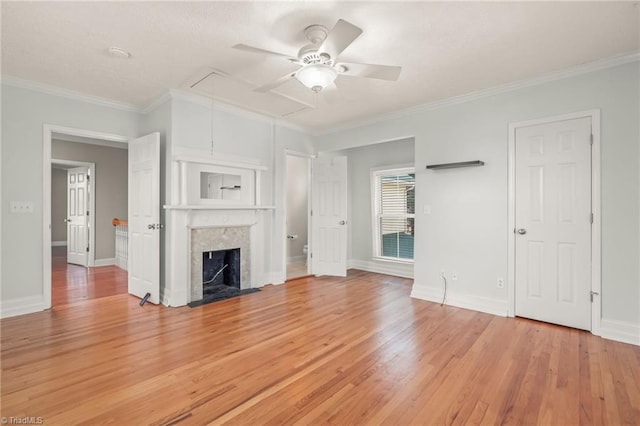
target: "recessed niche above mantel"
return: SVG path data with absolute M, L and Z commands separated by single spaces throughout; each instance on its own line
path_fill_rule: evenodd
M 165 208 L 200 209 L 260 209 L 260 173 L 267 169 L 250 158 L 247 162 L 229 161 L 224 159 L 177 156 L 173 158 L 177 165 L 180 179 L 179 200 L 179 205 L 164 206 Z

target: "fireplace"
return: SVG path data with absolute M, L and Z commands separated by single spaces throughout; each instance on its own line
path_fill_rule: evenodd
M 210 301 L 228 297 L 237 294 L 241 288 L 241 280 L 240 259 L 241 253 L 240 248 L 209 251 L 201 253 L 203 257 L 202 266 L 202 285 L 203 291 L 202 298 L 205 303 Z
M 204 227 L 191 229 L 191 282 L 190 301 L 206 303 L 213 300 L 223 299 L 236 294 L 243 290 L 251 287 L 250 268 L 250 226 L 229 226 L 227 227 Z

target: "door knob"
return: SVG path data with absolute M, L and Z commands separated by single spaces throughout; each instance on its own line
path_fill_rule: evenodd
M 68 218 L 67 218 L 63 220 L 65 221 L 63 222 L 67 223 L 72 222 L 72 219 Z
M 341 225 L 345 225 L 346 223 L 346 221 L 342 220 L 338 223 Z
M 517 230 L 517 233 L 521 235 L 527 234 L 526 233 L 527 231 L 525 230 L 527 229 L 521 228 Z
M 154 224 L 148 224 L 148 229 L 152 230 L 156 229 L 156 225 Z

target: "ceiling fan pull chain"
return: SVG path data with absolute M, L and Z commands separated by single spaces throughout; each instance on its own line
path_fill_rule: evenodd
M 211 147 L 210 145 L 211 152 L 211 156 L 215 155 L 214 154 L 214 138 L 213 134 L 214 130 L 214 100 L 212 96 L 211 99 L 211 124 L 210 122 L 211 128 Z

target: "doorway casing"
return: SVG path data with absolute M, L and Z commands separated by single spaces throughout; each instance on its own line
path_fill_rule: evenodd
M 43 215 L 42 213 L 43 232 L 43 309 L 51 309 L 52 274 L 51 261 L 52 263 L 51 246 L 51 176 L 52 154 L 52 140 L 54 134 L 59 134 L 106 141 L 124 144 L 128 143 L 129 137 L 55 125 L 47 124 L 43 124 L 43 160 L 42 164 L 43 176 Z M 95 172 L 91 183 L 93 191 L 95 188 Z M 94 220 L 95 214 L 95 204 L 92 204 L 94 214 L 90 217 Z M 95 232 L 95 223 L 92 222 L 92 233 Z M 95 203 L 95 190 L 93 193 L 92 203 Z
M 515 317 L 515 226 L 515 204 L 516 200 L 515 187 L 515 158 L 516 128 L 525 127 L 581 118 L 590 118 L 593 138 L 591 162 L 591 206 L 593 217 L 591 237 L 591 290 L 594 295 L 591 310 L 591 334 L 600 335 L 601 310 L 601 194 L 600 190 L 601 174 L 601 163 L 600 158 L 601 142 L 600 109 L 590 110 L 526 121 L 510 123 L 508 129 L 509 134 L 508 145 L 508 270 L 508 316 Z

